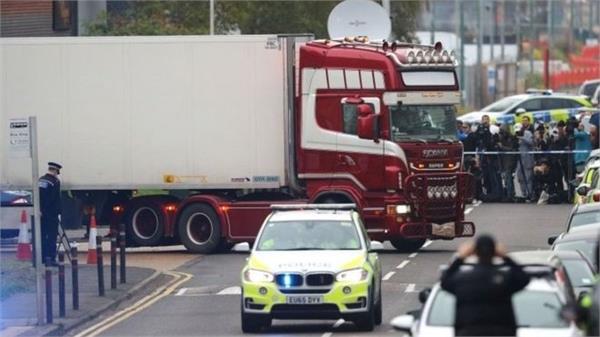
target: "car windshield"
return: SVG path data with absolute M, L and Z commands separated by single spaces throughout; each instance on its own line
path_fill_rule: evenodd
M 434 140 L 443 138 L 448 139 L 456 139 L 456 110 L 454 105 L 397 105 L 389 107 L 391 118 L 391 129 L 392 139 L 396 142 L 413 140 L 416 138 L 426 140 Z
M 258 243 L 257 250 L 262 251 L 280 251 L 303 250 L 357 250 L 361 249 L 360 239 L 356 227 L 352 222 L 346 221 L 277 221 L 275 222 L 269 222 L 264 229 L 261 235 Z
M 574 214 L 570 222 L 569 228 L 583 226 L 596 223 L 600 223 L 600 211 L 596 211 L 592 212 L 586 212 L 578 213 Z
M 517 103 L 523 100 L 521 97 L 506 97 L 485 107 L 480 111 L 485 112 L 503 112 L 507 110 L 512 106 Z
M 558 318 L 562 307 L 561 302 L 556 293 L 545 291 L 536 291 L 526 290 L 518 293 L 513 296 L 513 305 L 518 326 L 529 328 L 555 328 L 568 326 L 567 323 Z M 456 300 L 454 296 L 446 291 L 440 290 L 435 297 L 427 322 L 428 325 L 435 326 L 454 326 Z
M 597 242 L 593 240 L 578 240 L 576 241 L 558 242 L 554 248 L 554 250 L 563 251 L 567 250 L 568 251 L 580 251 L 588 260 L 594 264 L 596 264 L 596 257 L 595 250 L 597 246 Z
M 600 84 L 600 82 L 594 82 L 592 83 L 591 83 L 584 85 L 582 92 L 582 94 L 588 96 L 588 97 L 592 97 L 596 89 Z
M 589 287 L 593 286 L 594 275 L 592 271 L 586 262 L 582 260 L 563 260 L 563 263 L 566 269 L 569 279 L 574 287 Z

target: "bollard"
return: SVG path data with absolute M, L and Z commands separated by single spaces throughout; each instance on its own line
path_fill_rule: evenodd
M 114 235 L 112 236 L 111 237 L 111 251 L 110 249 L 111 257 L 111 289 L 116 289 L 117 287 L 117 270 L 116 266 L 117 262 L 117 252 L 116 254 L 117 239 L 115 235 Z
M 102 245 L 102 239 L 99 235 L 96 238 L 96 242 L 97 248 L 96 246 L 97 258 L 97 264 L 98 284 L 99 296 L 104 296 L 105 294 L 104 282 L 103 267 Z
M 46 258 L 45 282 L 46 290 L 46 316 L 48 325 L 53 323 L 52 296 L 52 272 L 50 267 L 49 267 L 51 262 L 51 258 Z
M 120 256 L 120 283 L 126 283 L 126 260 L 125 251 L 126 241 L 125 226 L 122 222 L 119 226 L 119 234 Z
M 31 232 L 32 252 L 32 264 L 35 269 L 36 266 L 36 251 L 35 244 L 36 240 L 35 235 L 35 218 L 33 214 L 30 217 L 31 228 Z
M 71 254 L 72 276 L 72 304 L 74 310 L 79 310 L 79 301 L 78 278 L 78 254 L 77 247 L 75 246 L 71 248 Z
M 58 254 L 59 263 L 58 271 L 59 299 L 59 317 L 65 317 L 66 313 L 65 306 L 65 274 L 64 255 L 64 251 L 59 251 Z

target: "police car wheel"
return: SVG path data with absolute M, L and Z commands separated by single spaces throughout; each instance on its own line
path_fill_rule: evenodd
M 221 241 L 221 225 L 218 217 L 214 210 L 209 205 L 203 204 L 192 204 L 184 209 L 178 221 L 178 231 L 182 244 L 190 251 L 195 253 L 208 254 L 212 253 L 216 251 Z
M 376 323 L 375 310 L 373 300 L 373 290 L 371 287 L 370 294 L 368 304 L 368 310 L 360 317 L 354 321 L 354 323 L 360 331 L 372 331 L 374 328 Z
M 390 240 L 390 243 L 400 252 L 405 253 L 409 253 L 414 252 L 420 249 L 423 245 L 425 243 L 426 239 L 415 239 L 397 238 L 399 239 L 394 239 Z
M 374 312 L 375 319 L 374 317 L 375 323 L 376 325 L 380 325 L 382 322 L 382 302 L 381 289 L 381 285 L 376 305 L 375 306 L 375 314 Z
M 127 236 L 135 245 L 144 246 L 154 246 L 159 244 L 163 238 L 164 230 L 164 216 L 159 206 L 151 203 L 139 203 L 133 207 L 128 217 L 127 224 Z
M 242 300 L 241 307 L 241 328 L 244 333 L 255 333 L 259 331 L 264 327 L 270 327 L 272 323 L 271 319 L 268 315 L 252 314 L 245 313 L 243 307 L 243 296 L 241 296 Z

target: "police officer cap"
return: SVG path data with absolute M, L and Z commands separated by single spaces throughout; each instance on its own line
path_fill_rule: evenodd
M 48 165 L 49 169 L 55 169 L 59 171 L 60 171 L 61 168 L 62 170 L 62 166 L 59 164 L 55 162 L 48 162 Z

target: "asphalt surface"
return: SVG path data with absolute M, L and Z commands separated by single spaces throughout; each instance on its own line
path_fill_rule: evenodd
M 100 334 L 101 336 L 204 336 L 241 335 L 240 314 L 239 275 L 248 253 L 231 252 L 226 254 L 205 256 L 192 261 L 176 270 L 193 275 L 191 279 L 178 287 L 173 293 Z M 396 252 L 386 243 L 386 249 L 380 252 L 383 275 L 383 324 L 370 334 L 387 335 L 396 334 L 388 323 L 393 317 L 419 308 L 418 292 L 434 283 L 439 278 L 439 266 L 447 263 L 457 247 L 464 239 L 449 241 L 433 241 L 414 254 L 401 254 Z M 467 208 L 467 219 L 476 223 L 478 233 L 491 233 L 511 251 L 548 248 L 547 237 L 561 232 L 571 206 L 567 205 L 498 204 L 483 204 Z M 364 334 L 357 331 L 352 323 L 332 320 L 326 321 L 297 321 L 275 320 L 272 327 L 262 332 L 267 335 L 287 335 L 328 336 L 346 334 Z

